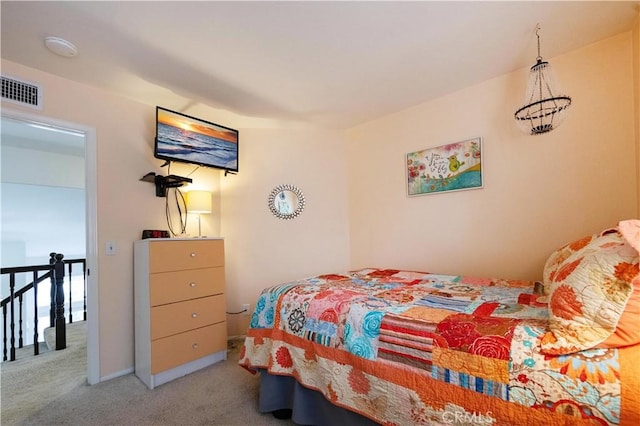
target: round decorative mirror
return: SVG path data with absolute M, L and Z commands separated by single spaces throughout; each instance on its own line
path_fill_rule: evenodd
M 272 213 L 278 218 L 287 220 L 294 218 L 300 214 L 304 208 L 305 201 L 302 192 L 294 185 L 285 184 L 278 186 L 271 191 L 268 200 L 268 206 Z

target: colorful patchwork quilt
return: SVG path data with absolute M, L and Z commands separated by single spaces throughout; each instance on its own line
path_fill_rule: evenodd
M 385 269 L 364 269 L 343 274 L 322 275 L 264 289 L 256 304 L 238 364 L 252 371 L 265 368 L 271 374 L 295 377 L 302 385 L 320 392 L 332 403 L 361 414 L 383 425 L 439 424 L 556 425 L 592 424 L 597 425 L 640 424 L 640 346 L 617 349 L 593 349 L 562 356 L 550 356 L 539 352 L 540 340 L 546 330 L 548 315 L 546 296 L 535 293 L 535 282 L 454 276 Z

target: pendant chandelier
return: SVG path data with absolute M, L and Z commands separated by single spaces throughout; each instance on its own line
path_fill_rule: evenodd
M 559 126 L 564 119 L 568 108 L 571 104 L 571 97 L 560 94 L 555 78 L 548 62 L 542 60 L 540 53 L 540 37 L 538 33 L 540 29 L 539 24 L 536 29 L 538 52 L 535 65 L 531 67 L 523 106 L 515 112 L 515 118 L 524 132 L 534 135 L 548 132 Z

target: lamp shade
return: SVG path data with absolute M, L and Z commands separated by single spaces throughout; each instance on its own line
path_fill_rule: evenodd
M 190 191 L 186 193 L 186 201 L 188 213 L 207 214 L 212 212 L 212 196 L 211 192 L 205 191 Z

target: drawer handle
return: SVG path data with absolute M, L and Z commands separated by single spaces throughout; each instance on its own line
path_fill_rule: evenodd
M 193 257 L 191 258 L 196 257 L 196 253 L 190 253 L 190 257 Z
M 194 312 L 191 316 L 193 317 L 191 318 L 197 318 L 198 314 Z
M 195 343 L 193 345 L 192 343 L 192 348 L 194 349 L 198 349 L 198 345 L 199 344 Z
M 196 283 L 195 282 L 191 282 L 190 281 L 189 286 L 192 288 L 196 287 Z

